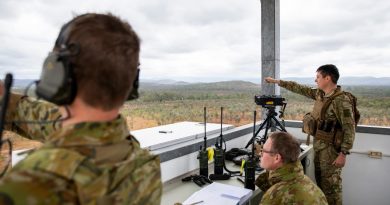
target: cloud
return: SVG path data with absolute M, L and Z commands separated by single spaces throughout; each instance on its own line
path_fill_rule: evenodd
M 192 1 L 186 0 L 150 0 L 146 1 L 138 0 L 127 1 L 123 0 L 78 1 L 72 0 L 31 0 L 1 0 L 0 5 L 0 40 L 3 44 L 0 48 L 0 75 L 12 71 L 16 78 L 38 78 L 43 60 L 52 47 L 61 25 L 70 20 L 73 16 L 87 12 L 112 13 L 129 22 L 141 37 L 142 41 L 141 60 L 142 78 L 200 79 L 204 78 L 233 79 L 260 78 L 261 68 L 261 26 L 260 1 L 215 0 L 211 1 L 205 0 Z M 342 76 L 362 76 L 367 75 L 379 77 L 390 76 L 389 66 L 390 52 L 390 14 L 386 11 L 390 10 L 390 2 L 386 0 L 378 0 L 374 3 L 361 0 L 294 0 L 296 1 L 280 1 L 281 17 L 281 58 L 280 63 L 281 77 L 304 76 L 313 76 L 316 68 L 321 64 L 334 63 L 339 67 Z
M 379 77 L 390 76 L 389 65 L 388 60 L 390 56 L 390 47 L 388 43 L 390 39 L 390 16 L 387 11 L 390 9 L 390 2 L 384 0 L 380 0 L 375 3 L 360 0 L 356 1 L 341 1 L 333 0 L 325 1 L 319 0 L 309 1 L 298 0 L 294 1 L 286 1 L 281 5 L 281 70 L 282 76 L 305 76 L 309 73 L 312 74 L 319 65 L 327 63 L 333 63 L 339 66 L 340 71 L 343 76 L 364 76 L 366 75 Z

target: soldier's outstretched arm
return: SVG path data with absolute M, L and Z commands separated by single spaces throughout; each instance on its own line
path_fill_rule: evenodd
M 284 88 L 295 93 L 302 95 L 315 100 L 317 98 L 315 98 L 318 91 L 318 89 L 314 89 L 308 86 L 299 84 L 293 81 L 286 81 L 275 79 L 271 77 L 266 77 L 265 80 L 268 83 L 274 83 L 279 85 L 279 86 Z
M 11 131 L 16 133 L 24 137 L 31 139 L 40 141 L 44 141 L 50 134 L 60 126 L 60 121 L 56 122 L 61 116 L 60 112 L 58 107 L 53 104 L 46 102 L 42 101 L 38 101 L 16 93 L 11 93 L 8 108 L 6 112 L 6 117 L 4 126 L 5 130 Z M 3 90 L 3 85 L 0 81 L 0 99 L 2 98 Z

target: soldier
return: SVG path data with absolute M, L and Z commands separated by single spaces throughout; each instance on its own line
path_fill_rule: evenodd
M 260 166 L 268 171 L 259 176 L 256 180 L 256 185 L 260 187 L 262 191 L 266 191 L 262 199 L 260 204 L 265 205 L 276 204 L 322 205 L 326 205 L 327 203 L 324 193 L 303 173 L 303 167 L 298 159 L 300 152 L 300 147 L 298 142 L 291 134 L 284 132 L 274 132 L 268 138 L 261 151 L 261 157 Z
M 326 196 L 329 204 L 342 204 L 342 185 L 341 172 L 346 162 L 346 157 L 353 145 L 355 133 L 355 122 L 352 102 L 349 96 L 342 94 L 341 87 L 337 85 L 339 74 L 337 67 L 331 64 L 327 64 L 319 67 L 316 72 L 316 81 L 318 88 L 312 88 L 290 81 L 276 80 L 268 76 L 265 80 L 269 83 L 275 83 L 282 87 L 294 92 L 315 100 L 313 111 L 305 116 L 304 121 L 304 129 L 306 133 L 314 136 L 315 166 L 315 173 L 317 185 L 322 189 Z M 331 102 L 325 108 L 326 102 Z
M 14 123 L 6 125 L 6 129 L 17 133 L 27 138 L 43 141 L 43 146 L 29 153 L 25 159 L 12 168 L 0 182 L 0 204 L 115 204 L 156 205 L 160 204 L 162 189 L 159 158 L 140 148 L 139 142 L 129 133 L 125 119 L 118 112 L 127 99 L 137 98 L 140 39 L 129 24 L 110 14 L 98 14 L 90 13 L 78 16 L 63 26 L 57 39 L 53 50 L 45 60 L 41 77 L 36 89 L 37 95 L 51 102 L 36 101 L 25 96 L 12 94 L 5 121 Z

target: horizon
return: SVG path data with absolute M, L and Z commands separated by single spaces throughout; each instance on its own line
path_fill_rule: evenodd
M 140 83 L 150 83 L 169 84 L 180 83 L 180 82 L 192 84 L 199 83 L 216 83 L 221 82 L 238 81 L 249 82 L 257 84 L 261 84 L 260 82 L 261 78 L 257 79 L 258 78 L 230 79 L 205 78 L 202 81 L 198 78 L 176 79 L 162 78 L 144 78 L 140 77 Z M 339 84 L 346 80 L 350 82 L 351 80 L 365 78 L 373 80 L 378 80 L 382 79 L 386 80 L 385 82 L 381 81 L 382 82 L 355 82 L 352 84 L 345 84 L 348 85 L 366 85 L 370 84 L 379 85 L 390 85 L 390 77 L 384 77 L 362 76 L 346 76 L 344 77 L 340 77 Z M 279 79 L 293 80 L 297 80 L 299 82 L 304 82 L 306 85 L 309 81 L 309 84 L 315 84 L 314 77 L 288 77 L 284 78 Z M 38 79 L 22 78 L 17 78 L 13 80 L 20 81 L 27 81 L 31 82 Z

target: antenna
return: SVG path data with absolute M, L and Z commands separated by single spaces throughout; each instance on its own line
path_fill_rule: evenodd
M 254 120 L 253 129 L 253 133 L 252 148 L 252 158 L 254 158 L 254 147 L 256 135 L 256 115 L 257 113 L 255 109 L 254 114 L 254 118 L 253 122 Z
M 7 171 L 11 161 L 12 153 L 12 143 L 9 139 L 3 140 L 2 138 L 4 127 L 6 113 L 9 101 L 10 91 L 10 90 L 12 86 L 13 78 L 12 74 L 8 73 L 7 73 L 5 77 L 3 91 L 3 99 L 1 103 L 0 114 L 0 152 L 3 147 L 3 143 L 8 143 L 9 148 L 8 152 L 9 158 L 8 162 L 5 165 L 3 169 L 0 174 L 0 177 L 3 177 L 6 172 Z
M 221 107 L 221 117 L 220 115 L 221 118 L 220 123 L 221 121 L 220 126 L 221 124 L 220 133 L 220 148 L 222 149 L 223 138 L 222 129 L 223 131 L 222 125 L 223 127 L 223 107 Z
M 2 141 L 2 134 L 3 132 L 5 119 L 7 107 L 8 107 L 10 93 L 10 89 L 12 85 L 13 79 L 13 78 L 12 74 L 8 73 L 7 73 L 5 77 L 4 83 L 3 98 L 2 103 L 1 101 L 1 105 L 0 124 L 0 146 L 3 142 Z
M 206 114 L 207 116 L 206 111 L 207 113 L 206 108 L 205 106 L 204 108 L 204 146 L 203 150 L 205 151 L 207 147 L 207 138 L 206 129 L 207 119 Z

